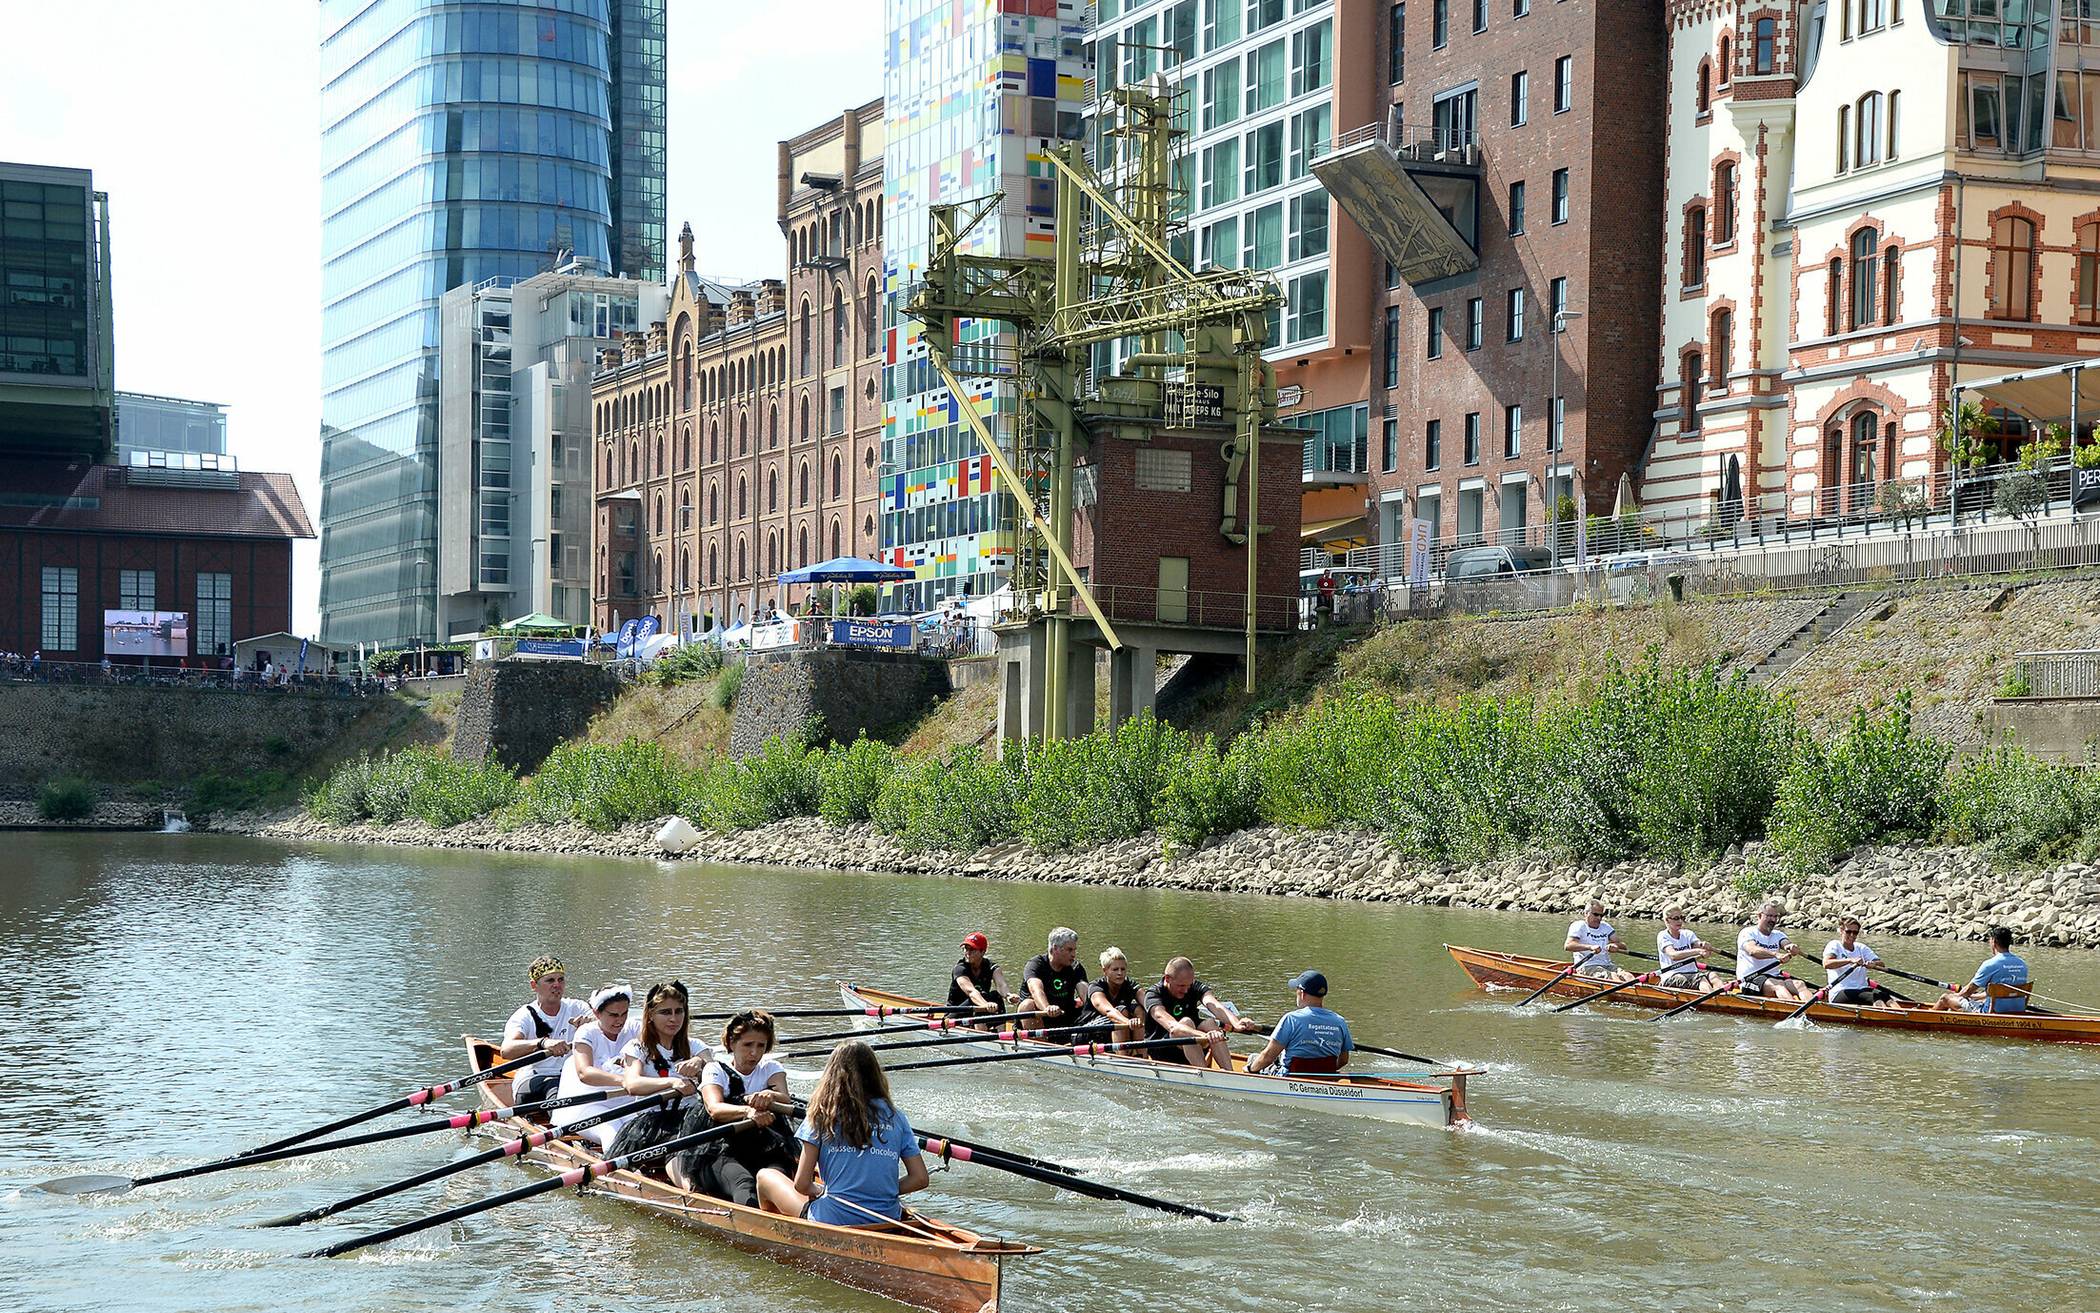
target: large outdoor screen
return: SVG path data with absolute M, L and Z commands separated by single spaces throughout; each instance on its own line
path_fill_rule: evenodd
M 190 653 L 190 614 L 182 612 L 104 610 L 104 651 L 108 656 L 187 657 Z

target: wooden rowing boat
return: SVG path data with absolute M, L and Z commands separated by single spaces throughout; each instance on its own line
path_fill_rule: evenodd
M 1980 1013 L 1939 1011 L 1927 1006 L 1899 1003 L 1882 1007 L 1844 1006 L 1817 1001 L 1808 1008 L 1804 1017 L 1818 1023 L 1966 1036 L 1998 1037 L 2073 1043 L 2100 1043 L 2100 1016 L 2031 1009 L 2024 1013 Z M 1481 987 L 1534 990 L 1565 970 L 1567 961 L 1446 945 L 1454 961 Z M 1696 1011 L 1772 1021 L 1784 1020 L 1800 1006 L 1797 1000 L 1751 998 L 1731 993 L 1714 996 Z M 1695 992 L 1642 983 L 1615 993 L 1607 1001 L 1663 1010 L 1692 1000 Z M 1582 998 L 1605 987 L 1593 978 L 1563 977 L 1546 992 L 1564 999 Z
M 904 1220 L 887 1227 L 840 1227 L 794 1218 L 679 1189 L 664 1180 L 635 1171 L 619 1171 L 585 1185 L 586 1192 L 614 1197 L 706 1234 L 712 1239 L 853 1288 L 936 1313 L 997 1313 L 1005 1260 L 1043 1252 L 1028 1244 L 988 1239 L 966 1229 L 907 1210 Z M 557 1172 L 584 1166 L 602 1157 L 588 1141 L 555 1140 L 522 1156 Z M 484 1108 L 509 1108 L 511 1100 L 510 1080 L 498 1077 L 479 1086 Z M 544 1126 L 515 1118 L 490 1123 L 481 1133 L 509 1141 Z M 494 1047 L 470 1036 L 465 1041 L 477 1071 L 497 1061 Z
M 1407 1080 L 1361 1075 L 1276 1075 L 1245 1072 L 1246 1056 L 1233 1055 L 1233 1071 L 1194 1067 L 1128 1053 L 1079 1058 L 1069 1055 L 1042 1058 L 1040 1062 L 1095 1074 L 1200 1090 L 1239 1101 L 1437 1127 L 1467 1125 L 1466 1082 L 1475 1069 L 1457 1069 L 1429 1080 Z M 841 984 L 841 996 L 847 1007 L 928 1008 L 928 1001 L 890 992 Z M 957 1044 L 957 1049 L 987 1052 L 1016 1052 L 1027 1048 L 1060 1049 L 1064 1044 L 1035 1040 L 1004 1041 L 989 1037 L 982 1043 Z M 892 1029 L 925 1029 L 908 1018 L 882 1018 L 875 1024 Z

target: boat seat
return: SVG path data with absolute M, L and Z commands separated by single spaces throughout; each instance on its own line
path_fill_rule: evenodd
M 2023 984 L 2015 984 L 2000 982 L 1992 982 L 1986 985 L 1986 992 L 1989 998 L 1994 1000 L 2012 998 L 2022 998 L 2030 1001 L 2036 983 L 2031 979 Z

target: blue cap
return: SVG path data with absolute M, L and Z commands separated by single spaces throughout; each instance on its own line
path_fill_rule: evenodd
M 1287 983 L 1289 987 L 1323 998 L 1328 992 L 1328 984 L 1325 975 L 1315 969 L 1302 972 Z

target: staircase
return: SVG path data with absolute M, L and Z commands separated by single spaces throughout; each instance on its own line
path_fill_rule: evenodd
M 1808 652 L 1849 626 L 1860 616 L 1882 600 L 1882 593 L 1863 591 L 1847 591 L 1832 596 L 1821 609 L 1796 628 L 1748 668 L 1748 677 L 1752 683 L 1770 684 L 1780 679 Z

